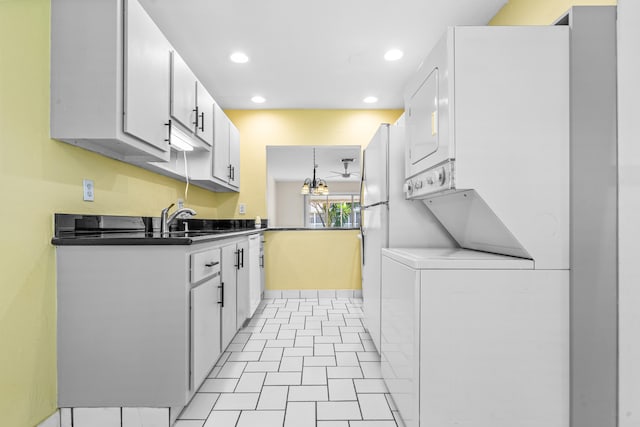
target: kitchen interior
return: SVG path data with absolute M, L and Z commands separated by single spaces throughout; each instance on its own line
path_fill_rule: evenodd
M 0 77 L 0 185 L 8 205 L 0 214 L 7 227 L 2 240 L 0 424 L 10 426 L 75 427 L 202 426 L 506 426 L 627 427 L 640 425 L 640 376 L 633 364 L 640 356 L 640 292 L 637 288 L 638 176 L 640 126 L 635 118 L 640 62 L 635 41 L 640 37 L 640 4 L 631 0 L 403 2 L 393 7 L 380 2 L 324 3 L 320 5 L 151 0 L 7 0 L 0 3 L 2 70 Z

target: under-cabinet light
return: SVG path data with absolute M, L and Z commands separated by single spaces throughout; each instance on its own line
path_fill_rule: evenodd
M 171 147 L 179 151 L 193 151 L 194 149 L 193 145 L 190 143 L 190 139 L 185 133 L 174 127 L 172 127 L 171 134 L 171 138 L 170 143 Z

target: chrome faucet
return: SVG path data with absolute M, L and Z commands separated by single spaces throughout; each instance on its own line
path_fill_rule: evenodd
M 181 208 L 177 210 L 172 214 L 168 215 L 169 210 L 176 204 L 172 203 L 171 205 L 161 211 L 161 234 L 164 236 L 168 234 L 169 228 L 172 223 L 177 219 L 181 219 L 188 218 L 197 214 L 193 209 L 187 208 Z

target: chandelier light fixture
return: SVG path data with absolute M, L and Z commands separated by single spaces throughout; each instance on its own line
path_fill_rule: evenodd
M 313 195 L 328 195 L 329 191 L 327 184 L 325 180 L 316 178 L 316 170 L 318 166 L 316 163 L 315 148 L 313 150 L 313 178 L 307 178 L 304 180 L 301 192 L 302 195 L 312 194 Z

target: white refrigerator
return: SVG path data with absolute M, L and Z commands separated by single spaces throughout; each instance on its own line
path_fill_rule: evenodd
M 394 125 L 382 124 L 377 131 L 363 152 L 361 183 L 361 221 L 360 225 L 363 304 L 365 326 L 368 330 L 378 351 L 380 347 L 381 312 L 381 249 L 399 247 L 456 247 L 457 245 L 424 204 L 418 201 L 406 200 L 403 192 L 405 164 L 405 138 L 404 115 Z

